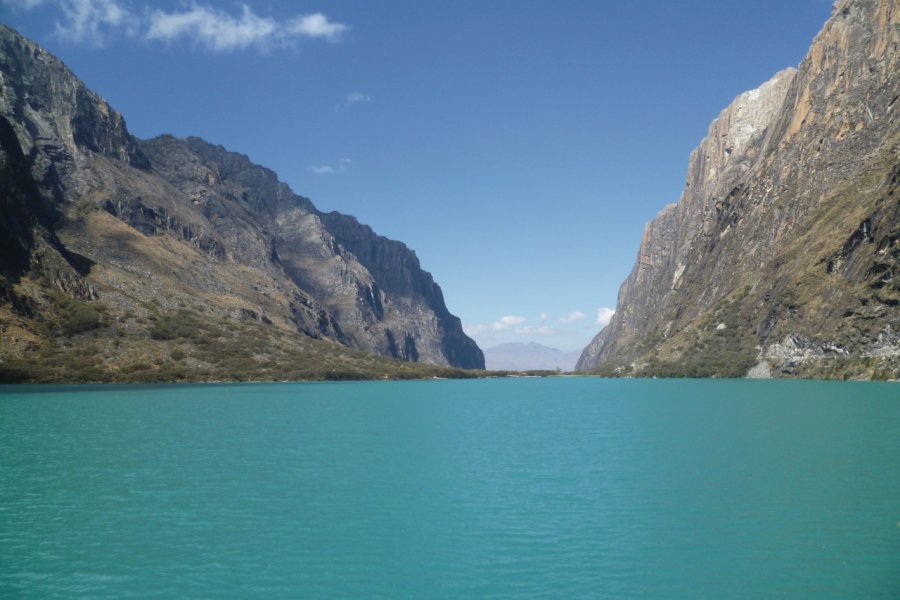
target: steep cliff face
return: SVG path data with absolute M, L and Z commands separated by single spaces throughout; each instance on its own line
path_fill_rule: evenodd
M 446 308 L 441 291 L 428 272 L 423 271 L 415 254 L 403 244 L 377 235 L 370 228 L 341 213 L 319 213 L 308 199 L 296 195 L 271 172 L 250 162 L 247 158 L 194 138 L 183 140 L 162 136 L 140 144 L 154 172 L 181 191 L 224 238 L 221 253 L 286 278 L 315 301 L 318 315 L 324 308 L 329 323 L 321 333 L 364 350 L 399 359 L 466 368 L 483 368 L 483 356 L 475 343 L 462 333 L 462 325 Z M 302 300 L 298 308 L 308 306 L 308 300 Z
M 253 164 L 248 158 L 195 138 L 180 140 L 167 135 L 141 142 L 130 134 L 121 115 L 85 86 L 57 59 L 10 28 L 0 25 L 0 246 L 0 329 L 4 342 L 0 356 L 23 360 L 52 346 L 67 347 L 57 328 L 76 307 L 90 327 L 62 328 L 93 339 L 113 334 L 124 340 L 167 339 L 157 326 L 168 319 L 217 323 L 226 330 L 254 323 L 267 331 L 266 339 L 288 336 L 319 339 L 387 357 L 442 366 L 484 368 L 483 356 L 473 341 L 463 334 L 460 322 L 448 312 L 439 288 L 406 246 L 381 237 L 344 215 L 319 213 L 308 199 L 298 196 L 271 171 Z M 333 344 L 322 351 L 334 357 Z
M 677 324 L 675 318 L 662 322 L 657 318 L 673 305 L 678 305 L 679 318 L 688 322 L 709 306 L 701 304 L 681 305 L 681 297 L 694 291 L 683 287 L 696 267 L 697 258 L 717 242 L 712 239 L 725 204 L 759 159 L 760 149 L 783 102 L 788 89 L 796 74 L 795 69 L 786 69 L 758 88 L 740 95 L 711 124 L 706 136 L 690 156 L 685 189 L 678 203 L 668 205 L 645 228 L 636 264 L 620 290 L 616 314 L 613 320 L 588 346 L 578 364 L 580 370 L 589 369 L 610 358 L 622 347 L 647 342 L 643 339 L 663 327 L 663 334 L 668 335 Z M 714 283 L 713 287 L 698 290 L 707 304 L 719 296 L 715 284 L 723 280 L 721 275 L 705 272 L 699 275 Z M 712 269 L 720 268 L 719 264 L 711 264 Z
M 366 270 L 372 278 L 371 283 L 360 287 L 358 297 L 365 302 L 358 310 L 377 319 L 377 326 L 368 328 L 366 335 L 373 347 L 383 354 L 434 363 L 442 356 L 453 365 L 465 365 L 471 368 L 484 368 L 484 355 L 473 341 L 464 334 L 460 320 L 446 309 L 442 292 L 429 273 L 421 270 L 419 261 L 415 254 L 402 243 L 379 236 L 369 227 L 360 223 L 353 217 L 334 212 L 319 215 L 326 228 L 341 247 L 350 253 Z
M 900 86 L 897 76 L 899 6 L 890 0 L 846 0 L 839 3 L 797 70 L 784 70 L 761 87 L 738 97 L 714 122 L 690 160 L 686 187 L 677 205 L 668 207 L 647 227 L 636 266 L 620 290 L 616 316 L 583 352 L 578 369 L 609 372 L 678 375 L 742 375 L 757 364 L 756 374 L 830 376 L 885 376 L 897 368 L 900 286 L 898 278 L 898 173 L 900 161 L 897 109 Z

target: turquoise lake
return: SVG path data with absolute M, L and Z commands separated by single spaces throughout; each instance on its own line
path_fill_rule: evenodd
M 555 378 L 451 381 L 148 386 L 0 386 L 0 598 L 900 598 L 900 384 L 781 381 L 686 381 Z

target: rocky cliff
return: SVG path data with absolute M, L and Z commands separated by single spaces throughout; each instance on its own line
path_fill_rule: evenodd
M 116 355 L 170 364 L 173 349 L 181 366 L 220 372 L 209 353 L 190 364 L 194 342 L 236 329 L 272 344 L 293 343 L 295 363 L 317 354 L 331 356 L 346 368 L 365 353 L 445 367 L 484 368 L 483 354 L 445 307 L 441 290 L 406 245 L 379 236 L 347 215 L 320 213 L 309 200 L 293 193 L 272 171 L 253 164 L 248 158 L 195 138 L 138 140 L 129 133 L 122 116 L 80 82 L 59 60 L 6 26 L 0 25 L 0 337 L 0 359 L 27 365 L 87 344 L 108 358 L 90 363 L 93 374 L 116 372 Z M 271 347 L 250 354 L 271 363 Z M 110 338 L 118 344 L 116 353 L 107 348 Z M 325 341 L 309 347 L 308 340 Z
M 783 70 L 759 88 L 739 96 L 711 125 L 706 137 L 690 157 L 686 186 L 677 204 L 667 206 L 645 229 L 636 265 L 620 289 L 615 319 L 583 351 L 577 368 L 615 374 L 724 376 L 760 375 L 838 377 L 891 377 L 900 374 L 900 149 L 898 122 L 900 32 L 900 8 L 894 0 L 843 0 L 836 3 L 831 16 L 797 69 Z

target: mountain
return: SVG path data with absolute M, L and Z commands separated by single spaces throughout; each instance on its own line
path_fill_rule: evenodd
M 257 340 L 247 349 L 235 347 L 247 373 L 303 372 L 312 355 L 331 357 L 343 369 L 352 368 L 368 354 L 443 367 L 483 369 L 483 355 L 445 305 L 440 288 L 405 244 L 382 237 L 349 215 L 319 212 L 310 200 L 296 194 L 271 171 L 252 163 L 248 158 L 197 138 L 177 139 L 167 135 L 144 141 L 131 136 L 121 115 L 75 77 L 63 63 L 7 26 L 0 25 L 0 326 L 3 342 L 0 359 L 21 368 L 57 362 L 63 366 L 47 376 L 58 380 L 88 372 L 101 379 L 118 378 L 128 367 L 151 374 L 163 367 L 228 377 L 227 350 L 209 352 L 209 340 L 224 340 L 237 330 Z M 65 360 L 86 351 L 101 357 L 74 368 Z
M 620 289 L 615 316 L 582 353 L 576 368 L 609 374 L 721 376 L 775 376 L 887 378 L 900 376 L 900 112 L 900 38 L 900 7 L 895 0 L 840 0 L 798 68 L 783 70 L 759 88 L 741 95 L 712 122 L 706 137 L 690 157 L 686 186 L 677 204 L 668 205 L 646 226 L 635 266 Z
M 558 349 L 531 342 L 529 343 L 506 343 L 484 350 L 486 365 L 489 370 L 513 370 L 517 371 L 534 370 L 551 370 L 572 371 L 580 355 L 580 351 L 565 352 Z

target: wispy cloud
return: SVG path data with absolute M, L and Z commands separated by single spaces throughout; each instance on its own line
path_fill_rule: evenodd
M 184 39 L 203 46 L 214 52 L 230 51 L 251 46 L 267 47 L 278 40 L 274 39 L 279 27 L 274 18 L 257 16 L 248 6 L 242 5 L 240 17 L 234 17 L 224 12 L 211 7 L 195 5 L 188 10 L 168 13 L 158 9 L 149 13 L 149 26 L 143 38 L 168 42 Z
M 317 175 L 329 175 L 347 172 L 352 164 L 352 160 L 348 158 L 344 158 L 335 166 L 329 165 L 311 166 L 307 168 L 308 171 Z
M 359 103 L 370 102 L 371 98 L 369 95 L 361 92 L 350 92 L 343 101 L 335 105 L 335 111 L 341 111 L 349 109 L 352 106 Z
M 62 0 L 58 3 L 62 18 L 55 21 L 54 35 L 61 40 L 77 43 L 84 43 L 95 46 L 102 46 L 107 38 L 117 33 L 133 36 L 139 25 L 138 18 L 121 3 L 116 0 Z
M 573 311 L 564 317 L 560 318 L 559 322 L 563 324 L 569 324 L 577 322 L 585 317 L 584 313 L 577 311 Z
M 236 17 L 215 8 L 201 5 L 192 5 L 189 10 L 169 12 L 155 10 L 150 12 L 148 29 L 144 35 L 145 39 L 169 42 L 185 40 L 201 45 L 214 52 L 226 52 L 254 47 L 265 50 L 286 45 L 298 38 L 324 38 L 332 42 L 338 41 L 340 34 L 348 28 L 345 24 L 331 22 L 324 14 L 301 15 L 283 24 L 270 17 L 257 16 L 248 5 L 242 5 L 240 17 Z
M 607 307 L 604 307 L 597 310 L 596 324 L 604 327 L 609 324 L 612 318 L 615 313 L 615 310 Z
M 524 325 L 528 321 L 525 317 L 518 315 L 506 315 L 501 317 L 492 323 L 484 323 L 464 326 L 465 333 L 472 336 L 487 332 L 495 333 L 502 332 L 506 332 L 521 335 L 551 335 L 556 333 L 556 329 L 545 324 L 547 315 L 541 314 L 541 325 Z
M 312 38 L 323 38 L 332 43 L 340 41 L 342 34 L 350 28 L 347 25 L 340 23 L 330 21 L 328 17 L 320 13 L 308 15 L 301 15 L 293 19 L 287 23 L 285 30 L 288 34 Z
M 0 0 L 3 5 L 18 10 L 31 10 L 43 5 L 50 5 L 58 8 L 59 16 L 53 34 L 62 40 L 99 46 L 118 34 L 129 38 L 170 43 L 185 41 L 217 53 L 254 48 L 263 52 L 276 48 L 289 47 L 299 39 L 323 39 L 332 43 L 338 42 L 349 27 L 345 24 L 333 21 L 322 13 L 299 15 L 285 21 L 258 15 L 246 4 L 240 4 L 239 14 L 235 15 L 211 6 L 192 2 L 183 9 L 169 12 L 147 6 L 133 7 L 128 0 Z
M 492 331 L 500 331 L 508 329 L 514 326 L 525 322 L 527 318 L 517 315 L 507 315 L 502 317 L 494 323 L 492 323 L 490 327 Z
M 495 322 L 488 324 L 479 324 L 464 327 L 464 331 L 469 335 L 475 335 L 487 331 L 497 332 L 507 330 L 523 323 L 527 320 L 525 317 L 514 315 L 506 315 L 501 317 Z

